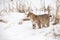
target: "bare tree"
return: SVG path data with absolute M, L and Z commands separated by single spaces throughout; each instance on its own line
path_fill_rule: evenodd
M 56 3 L 56 14 L 54 20 L 55 18 L 53 25 L 55 25 L 59 23 L 59 18 L 58 13 L 59 9 L 58 11 L 59 7 L 58 3 L 57 5 L 58 0 Z
M 50 6 L 47 7 L 48 14 L 50 14 Z

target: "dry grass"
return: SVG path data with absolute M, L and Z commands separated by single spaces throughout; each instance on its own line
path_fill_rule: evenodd
M 19 4 L 19 6 L 16 2 L 16 8 L 18 12 L 24 13 L 25 11 L 24 6 L 23 6 Z
M 58 24 L 60 20 L 59 16 L 54 18 L 54 22 L 53 25 L 54 25 Z

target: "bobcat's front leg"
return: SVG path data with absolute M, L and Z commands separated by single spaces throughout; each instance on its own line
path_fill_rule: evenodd
M 36 23 L 37 22 L 33 21 L 32 22 L 33 29 L 35 29 L 36 25 Z
M 34 23 L 33 25 L 33 29 L 35 29 L 36 25 Z

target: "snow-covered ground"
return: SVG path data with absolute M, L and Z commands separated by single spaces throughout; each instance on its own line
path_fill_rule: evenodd
M 56 36 L 56 39 L 54 33 L 55 32 L 57 35 L 60 34 L 60 24 L 55 25 L 54 26 L 52 25 L 52 22 L 50 22 L 50 26 L 49 27 L 43 27 L 44 28 L 38 29 L 37 27 L 36 29 L 32 29 L 32 22 L 29 20 L 29 21 L 22 21 L 22 19 L 26 18 L 26 16 L 25 13 L 19 13 L 19 12 L 16 12 L 14 11 L 14 12 L 5 12 L 5 11 L 1 13 L 2 15 L 0 16 L 0 19 L 2 19 L 3 21 L 7 21 L 4 23 L 4 22 L 0 22 L 0 40 L 60 40 L 60 36 Z M 38 15 L 44 14 L 45 12 L 44 11 L 39 11 L 41 7 L 43 7 L 44 6 L 44 3 L 43 2 L 44 2 L 44 0 L 41 0 L 41 1 L 40 0 L 37 0 L 35 1 L 35 0 L 31 0 L 29 1 L 29 0 L 25 0 L 26 8 L 28 8 L 29 5 L 33 11 L 33 13 L 37 14 Z M 51 12 L 51 14 L 53 13 L 54 15 L 56 10 L 56 0 L 45 0 L 45 6 L 47 8 L 48 5 L 50 5 L 52 9 L 53 8 L 53 11 Z M 7 2 L 4 4 L 4 1 L 2 2 L 3 3 L 3 5 L 2 4 L 0 4 L 0 8 L 4 9 L 3 8 L 6 9 L 5 6 L 7 6 L 7 10 L 9 7 L 8 4 L 5 4 L 8 3 L 8 0 L 6 0 Z M 16 1 L 14 0 L 15 2 L 13 3 L 13 5 L 12 2 L 9 2 L 10 4 L 12 4 L 15 8 L 16 4 L 14 5 L 14 3 L 16 3 Z M 53 32 L 53 27 L 54 27 L 55 31 Z M 29 3 L 28 5 L 26 1 L 28 1 Z M 35 9 L 38 9 L 38 11 L 35 10 Z M 20 21 L 22 24 L 19 24 Z M 23 0 L 23 3 L 24 3 L 24 0 Z M 31 1 L 31 4 L 30 4 Z M 40 4 L 40 3 L 42 3 Z M 4 6 L 4 5 L 6 5 Z M 1 1 L 1 0 L 0 0 Z M 10 0 L 9 0 L 10 1 Z M 3 6 L 3 7 L 2 7 Z M 1 9 L 0 9 L 1 10 Z M 47 13 L 47 12 L 46 12 Z
M 0 22 L 0 40 L 60 40 L 60 37 L 55 38 L 53 34 L 53 30 L 52 32 L 53 26 L 51 22 L 49 27 L 44 27 L 40 29 L 36 28 L 37 29 L 32 29 L 32 22 L 30 21 L 25 21 L 21 24 L 18 24 L 20 20 L 21 20 L 27 16 L 23 13 L 13 12 L 11 13 L 10 13 L 2 17 L 4 19 L 2 20 L 7 20 L 7 23 Z M 56 28 L 57 26 L 57 30 L 60 29 L 60 25 L 59 24 L 53 27 Z M 58 33 L 60 33 L 59 31 Z

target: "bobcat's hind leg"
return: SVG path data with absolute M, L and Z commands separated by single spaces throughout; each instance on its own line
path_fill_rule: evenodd
M 42 27 L 45 27 L 45 24 L 43 24 Z
M 37 23 L 38 27 L 41 28 L 42 27 L 40 23 Z
M 49 21 L 47 24 L 47 27 L 49 27 Z

